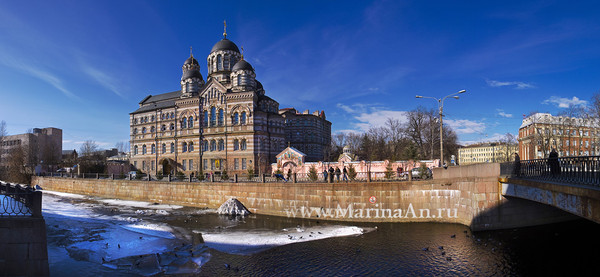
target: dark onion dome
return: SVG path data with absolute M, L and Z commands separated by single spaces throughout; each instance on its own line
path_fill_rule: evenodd
M 234 51 L 238 53 L 240 53 L 239 49 L 236 44 L 229 40 L 225 38 L 222 39 L 222 40 L 216 43 L 213 47 L 211 51 L 211 53 L 221 50 L 229 50 Z
M 249 70 L 254 71 L 253 67 L 247 62 L 243 59 L 241 59 L 233 66 L 232 71 L 245 70 Z
M 192 56 L 190 56 L 184 63 L 184 65 L 191 64 L 199 65 L 198 61 Z
M 181 80 L 185 80 L 186 79 L 195 77 L 201 79 L 202 79 L 202 75 L 201 75 L 200 71 L 196 70 L 186 70 L 183 74 Z
M 256 81 L 256 85 L 257 89 L 263 89 L 263 87 L 262 83 L 257 80 Z

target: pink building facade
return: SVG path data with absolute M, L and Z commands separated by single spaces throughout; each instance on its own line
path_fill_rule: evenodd
M 410 171 L 414 168 L 419 168 L 424 164 L 427 168 L 431 169 L 439 164 L 439 159 L 414 161 L 413 160 L 403 161 L 356 161 L 356 156 L 348 152 L 346 147 L 337 162 L 305 162 L 304 159 L 306 155 L 300 151 L 292 147 L 288 147 L 277 155 L 277 163 L 273 163 L 271 167 L 273 175 L 278 170 L 285 174 L 290 172 L 302 175 L 309 173 L 310 168 L 314 166 L 318 173 L 328 170 L 330 166 L 334 169 L 339 168 L 342 172 L 345 166 L 347 170 L 351 165 L 357 173 L 365 173 L 367 172 L 384 174 L 390 164 L 395 173 L 399 175 L 404 172 Z

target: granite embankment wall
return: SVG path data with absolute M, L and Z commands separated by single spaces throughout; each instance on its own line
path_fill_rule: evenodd
M 47 251 L 46 226 L 44 218 L 22 217 L 2 217 L 0 220 L 0 276 L 49 276 L 49 269 Z
M 462 177 L 406 182 L 357 182 L 328 184 L 324 183 L 215 183 L 205 182 L 201 183 L 123 180 L 86 179 L 35 177 L 31 183 L 49 190 L 105 197 L 198 207 L 218 208 L 222 203 L 231 198 L 238 198 L 252 213 L 289 217 L 300 217 L 327 220 L 366 222 L 437 222 L 465 224 L 475 230 L 510 228 L 530 224 L 525 219 L 538 218 L 535 223 L 544 223 L 542 218 L 554 219 L 556 214 L 542 207 L 529 215 L 522 205 L 524 200 L 510 200 L 501 196 L 498 176 L 485 176 L 484 172 L 496 172 L 492 171 L 480 171 L 479 177 Z

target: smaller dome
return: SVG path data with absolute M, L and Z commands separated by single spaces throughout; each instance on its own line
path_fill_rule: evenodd
M 201 79 L 202 79 L 202 77 L 201 73 L 197 70 L 188 70 L 183 73 L 181 80 L 185 80 L 186 79 L 195 77 Z
M 240 52 L 238 47 L 231 41 L 225 38 L 222 39 L 222 40 L 216 43 L 213 47 L 211 51 L 211 53 L 221 50 L 229 50 L 234 51 L 238 53 Z
M 192 64 L 199 65 L 198 61 L 192 56 L 194 55 L 191 55 L 184 63 L 184 65 Z
M 254 71 L 253 67 L 247 62 L 243 59 L 239 61 L 233 66 L 232 71 L 245 70 L 249 70 Z

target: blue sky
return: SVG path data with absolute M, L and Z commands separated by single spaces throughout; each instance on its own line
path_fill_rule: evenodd
M 457 131 L 460 142 L 467 143 L 493 139 L 508 132 L 517 134 L 523 115 L 534 111 L 558 113 L 568 104 L 585 105 L 600 88 L 600 5 L 594 1 L 471 1 L 211 1 L 1 1 L 0 9 L 0 120 L 6 120 L 9 134 L 23 133 L 29 128 L 53 126 L 63 129 L 64 149 L 79 149 L 81 142 L 92 138 L 103 148 L 113 147 L 118 141 L 129 141 L 128 115 L 145 96 L 178 90 L 182 64 L 189 55 L 190 45 L 200 62 L 202 75 L 206 78 L 206 57 L 214 44 L 222 38 L 224 20 L 228 20 L 227 37 L 245 49 L 245 57 L 253 66 L 268 95 L 280 102 L 280 108 L 294 107 L 300 110 L 324 110 L 334 132 L 345 131 L 362 131 L 381 124 L 389 117 L 404 119 L 404 112 L 422 105 L 427 108 L 438 108 L 433 99 L 416 99 L 414 95 L 441 97 L 466 88 L 459 100 L 447 99 L 444 106 L 445 122 Z

